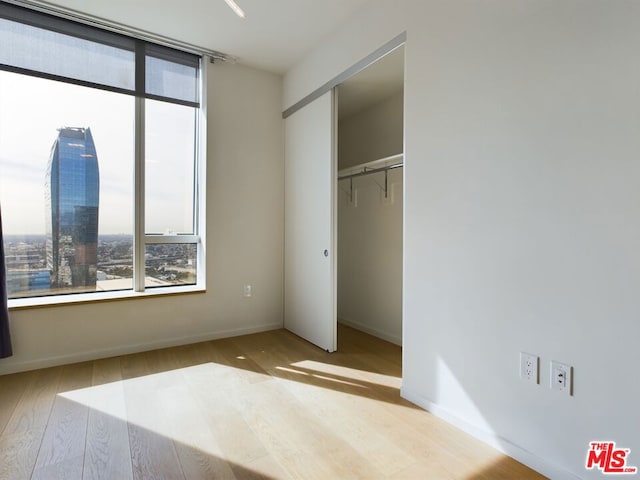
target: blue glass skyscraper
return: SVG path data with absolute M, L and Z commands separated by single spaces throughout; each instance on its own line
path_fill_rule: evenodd
M 45 189 L 45 197 L 47 225 L 47 267 L 51 273 L 51 288 L 71 288 L 75 291 L 82 290 L 94 290 L 96 285 L 99 194 L 99 171 L 95 145 L 89 128 L 61 128 L 52 148 L 46 174 Z

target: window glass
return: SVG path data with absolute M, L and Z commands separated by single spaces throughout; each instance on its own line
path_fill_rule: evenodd
M 10 66 L 63 77 L 119 88 L 131 90 L 135 89 L 135 53 L 131 51 L 20 23 L 0 18 L 0 63 Z
M 151 245 L 146 245 L 145 254 L 145 286 L 149 288 L 176 285 L 192 285 L 196 283 L 196 264 L 197 244 L 153 244 Z
M 134 123 L 134 97 L 7 72 L 0 71 L 0 199 L 3 209 L 3 221 L 9 298 L 29 296 L 132 288 L 133 181 Z
M 152 56 L 146 56 L 146 93 L 159 96 L 176 99 L 188 102 L 198 102 L 198 64 L 186 64 Z
M 145 221 L 147 234 L 194 234 L 194 184 L 196 147 L 195 138 L 197 108 L 151 100 L 146 100 L 145 113 L 146 117 L 145 164 Z

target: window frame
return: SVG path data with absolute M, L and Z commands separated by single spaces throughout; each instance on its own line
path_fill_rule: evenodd
M 78 32 L 75 36 L 87 40 L 99 42 L 101 38 L 123 38 L 119 46 L 129 43 L 135 45 L 135 90 L 130 90 L 109 86 L 8 65 L 0 64 L 0 70 L 133 96 L 135 105 L 134 132 L 135 143 L 133 181 L 134 198 L 133 239 L 133 276 L 131 289 L 120 290 L 57 294 L 8 299 L 9 309 L 15 309 L 122 299 L 142 298 L 151 296 L 206 292 L 205 234 L 206 230 L 206 146 L 207 131 L 206 112 L 207 99 L 206 92 L 207 79 L 206 56 L 188 51 L 183 52 L 197 58 L 196 77 L 196 102 L 154 94 L 146 92 L 145 66 L 147 57 L 164 58 L 158 52 L 166 51 L 170 57 L 173 49 L 179 58 L 181 51 L 174 46 L 170 47 L 131 35 L 113 32 L 108 29 L 10 4 L 2 3 L 0 7 L 6 7 L 18 12 L 19 19 L 8 16 L 9 20 L 43 28 L 68 35 Z M 146 234 L 145 226 L 145 103 L 147 99 L 177 104 L 196 108 L 193 193 L 193 234 Z M 147 245 L 159 245 L 164 244 L 196 244 L 196 284 L 145 287 L 145 249 Z M 86 31 L 95 33 L 94 38 L 87 38 Z M 36 22 L 28 20 L 31 14 L 36 18 Z M 112 45 L 107 39 L 101 43 Z M 46 24 L 47 19 L 51 19 L 51 25 Z M 22 14 L 27 20 L 23 22 Z

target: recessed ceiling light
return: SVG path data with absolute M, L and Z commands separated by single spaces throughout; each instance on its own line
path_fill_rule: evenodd
M 245 13 L 237 4 L 234 0 L 225 0 L 225 1 L 230 8 L 241 18 L 245 18 Z

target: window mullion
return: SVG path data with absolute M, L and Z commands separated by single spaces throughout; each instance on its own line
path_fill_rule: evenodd
M 133 284 L 134 291 L 141 292 L 145 291 L 145 180 L 145 99 L 137 95 L 135 103 L 135 162 L 134 185 L 134 237 L 133 246 L 134 250 L 133 261 L 134 261 Z
M 145 235 L 145 245 L 153 245 L 184 244 L 197 244 L 199 241 L 199 236 L 197 235 L 177 234 L 179 235 Z
M 206 286 L 205 265 L 206 215 L 206 188 L 203 188 L 206 181 L 206 164 L 207 134 L 207 64 L 201 60 L 199 71 L 199 89 L 200 107 L 197 113 L 196 131 L 196 162 L 195 169 L 196 175 L 194 192 L 195 196 L 194 201 L 195 208 L 194 209 L 194 231 L 198 237 L 197 260 L 197 284 Z
M 145 100 L 144 96 L 145 84 L 145 47 L 143 42 L 136 40 L 135 79 L 136 100 L 135 105 L 135 159 L 134 190 L 134 222 L 133 289 L 137 292 L 144 292 L 145 288 L 145 160 L 146 156 L 145 151 L 146 130 L 145 125 Z

